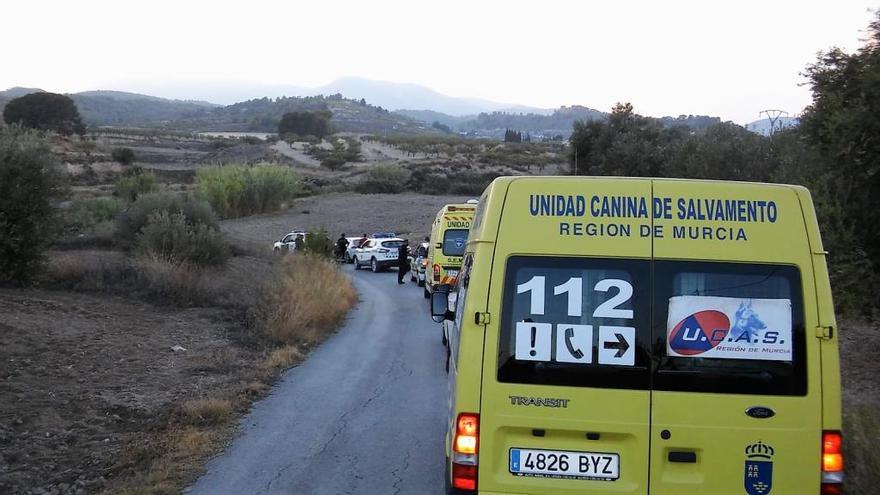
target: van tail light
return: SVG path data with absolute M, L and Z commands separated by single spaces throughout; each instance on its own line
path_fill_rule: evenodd
M 441 268 L 439 264 L 434 264 L 433 267 L 433 277 L 435 282 L 439 282 L 440 280 L 440 272 Z
M 479 415 L 474 413 L 459 413 L 456 422 L 456 431 L 453 439 L 452 480 L 453 487 L 460 490 L 475 491 L 477 486 L 477 472 L 479 441 Z
M 844 463 L 842 449 L 842 434 L 838 431 L 824 431 L 822 441 L 822 476 L 821 495 L 843 495 L 843 479 L 844 475 L 843 471 Z

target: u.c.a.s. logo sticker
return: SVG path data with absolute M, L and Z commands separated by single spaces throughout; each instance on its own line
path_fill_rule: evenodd
M 772 485 L 773 463 L 772 458 L 776 451 L 770 446 L 759 441 L 749 445 L 745 448 L 744 487 L 748 495 L 767 495 L 771 492 Z

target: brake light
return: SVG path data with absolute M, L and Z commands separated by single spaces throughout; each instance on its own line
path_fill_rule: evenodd
M 452 464 L 452 473 L 453 485 L 456 489 L 473 491 L 476 490 L 477 466 L 473 465 Z
M 842 451 L 842 434 L 838 431 L 824 431 L 822 439 L 822 476 L 821 495 L 842 495 L 843 473 L 844 463 Z
M 435 264 L 433 267 L 433 277 L 435 282 L 439 282 L 440 280 L 440 272 L 441 268 L 439 264 Z
M 456 422 L 456 430 L 453 440 L 452 483 L 455 488 L 463 490 L 476 490 L 477 482 L 477 457 L 479 445 L 479 415 L 474 413 L 459 413 Z

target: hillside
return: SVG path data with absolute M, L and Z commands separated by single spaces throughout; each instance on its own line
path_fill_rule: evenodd
M 763 119 L 751 122 L 745 125 L 745 129 L 768 137 L 771 133 L 771 123 L 770 119 Z M 799 125 L 799 119 L 792 117 L 781 117 L 774 123 L 777 130 L 782 128 L 793 127 Z
M 604 112 L 582 106 L 574 105 L 569 107 L 564 106 L 551 111 L 549 114 L 533 112 L 528 113 L 501 111 L 458 117 L 430 110 L 400 110 L 394 113 L 430 124 L 436 122 L 449 126 L 453 131 L 473 136 L 499 139 L 503 137 L 505 129 L 514 129 L 530 134 L 537 139 L 561 136 L 565 139 L 571 132 L 574 121 L 582 120 L 605 119 Z
M 74 101 L 85 123 L 94 126 L 133 126 L 172 121 L 206 115 L 216 105 L 199 101 L 170 100 L 146 95 L 116 91 L 87 91 L 83 92 L 68 94 Z M 0 109 L 10 100 L 27 94 L 44 91 L 36 88 L 13 88 L 0 92 Z
M 330 110 L 333 114 L 331 123 L 335 131 L 380 134 L 408 134 L 432 132 L 430 127 L 405 116 L 394 114 L 380 107 L 368 104 L 363 100 L 347 99 L 338 94 L 329 96 L 300 97 L 260 98 L 224 106 L 202 101 L 174 100 L 139 94 L 115 91 L 89 91 L 67 95 L 73 99 L 85 123 L 92 126 L 158 127 L 171 130 L 208 131 L 276 132 L 279 121 L 285 112 L 308 110 Z M 39 89 L 13 88 L 6 91 L 0 91 L 0 111 L 9 100 L 26 94 L 43 91 Z
M 344 98 L 339 94 L 328 96 L 302 97 L 260 98 L 212 109 L 208 112 L 174 122 L 172 126 L 178 129 L 209 131 L 276 132 L 278 124 L 284 113 L 295 111 L 329 110 L 332 114 L 331 125 L 335 131 L 380 134 L 386 133 L 407 134 L 430 132 L 430 127 L 404 116 L 393 114 L 382 108 L 360 101 Z

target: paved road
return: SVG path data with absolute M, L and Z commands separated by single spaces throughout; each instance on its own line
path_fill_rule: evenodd
M 306 362 L 284 374 L 268 397 L 256 404 L 252 412 L 241 421 L 240 433 L 225 453 L 208 463 L 207 472 L 187 492 L 191 494 L 431 494 L 443 492 L 443 443 L 446 394 L 445 351 L 440 341 L 439 327 L 429 318 L 422 290 L 410 282 L 398 287 L 395 272 L 375 274 L 346 266 L 362 299 L 341 330 L 312 353 Z

